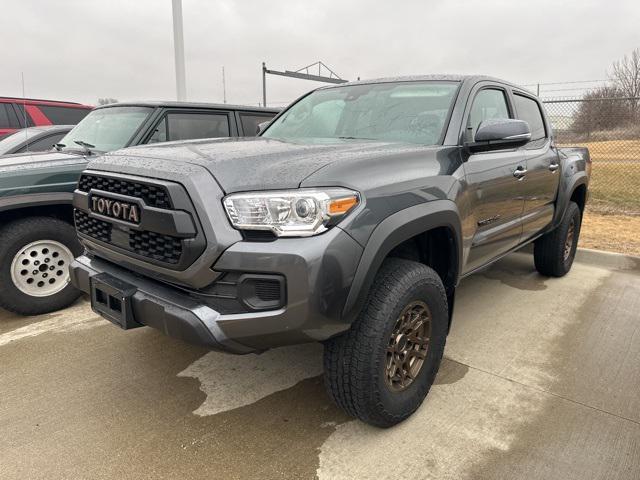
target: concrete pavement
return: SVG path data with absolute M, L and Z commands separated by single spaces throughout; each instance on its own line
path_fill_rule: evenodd
M 321 346 L 306 345 L 240 357 L 206 351 L 166 337 L 149 328 L 123 332 L 93 314 L 84 301 L 58 314 L 22 319 L 0 311 L 0 479 L 117 478 L 239 478 L 276 478 L 539 479 L 640 479 L 640 262 L 625 257 L 582 251 L 571 273 L 563 279 L 546 279 L 535 273 L 529 254 L 513 254 L 486 271 L 464 280 L 458 293 L 454 322 L 440 373 L 425 403 L 411 419 L 392 429 L 378 430 L 348 418 L 330 403 L 321 384 Z

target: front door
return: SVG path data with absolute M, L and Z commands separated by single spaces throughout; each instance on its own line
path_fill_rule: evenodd
M 468 189 L 468 206 L 467 226 L 473 232 L 466 262 L 465 273 L 473 270 L 500 256 L 513 248 L 519 243 L 522 231 L 522 216 L 524 204 L 521 172 L 525 169 L 525 155 L 522 149 L 511 148 L 470 154 L 463 165 Z M 477 92 L 468 115 L 466 137 L 473 140 L 478 126 L 484 119 L 513 118 L 506 91 L 497 87 L 483 88 Z

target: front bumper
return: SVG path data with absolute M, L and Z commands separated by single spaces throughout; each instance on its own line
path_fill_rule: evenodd
M 286 305 L 281 309 L 258 312 L 225 314 L 220 313 L 206 296 L 197 290 L 187 290 L 140 275 L 98 257 L 81 256 L 72 263 L 70 270 L 72 283 L 83 292 L 90 293 L 91 277 L 105 273 L 134 286 L 136 290 L 131 299 L 133 317 L 137 323 L 158 329 L 170 336 L 218 350 L 242 354 L 286 345 L 325 340 L 348 329 L 350 325 L 340 317 L 362 252 L 362 247 L 338 227 L 316 237 L 281 239 L 270 242 L 237 242 L 223 253 L 212 268 L 219 272 L 242 272 L 283 275 L 286 280 Z

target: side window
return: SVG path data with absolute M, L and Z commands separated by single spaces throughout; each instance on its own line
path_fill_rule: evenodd
M 170 113 L 166 115 L 167 121 L 168 137 L 169 141 L 180 140 L 197 139 L 226 137 L 230 136 L 229 121 L 228 115 L 224 114 L 182 113 Z
M 514 94 L 514 101 L 518 119 L 526 121 L 529 125 L 531 132 L 531 141 L 540 140 L 546 138 L 546 132 L 544 123 L 538 102 L 530 98 L 518 94 Z
M 156 143 L 163 142 L 167 141 L 168 137 L 167 130 L 167 118 L 165 115 L 160 121 L 157 125 L 147 143 L 151 144 L 152 143 Z
M 87 115 L 91 111 L 88 109 L 56 106 L 36 105 L 53 124 L 62 125 L 75 125 Z
M 471 132 L 470 141 L 474 138 L 478 127 L 482 121 L 489 119 L 510 118 L 504 90 L 496 89 L 483 89 L 478 92 L 474 98 L 468 120 L 467 127 Z
M 266 122 L 272 119 L 275 115 L 262 115 L 247 113 L 240 113 L 240 119 L 242 126 L 243 131 L 245 136 L 253 136 L 257 135 L 258 131 L 258 127 L 260 123 Z
M 9 112 L 8 108 L 10 107 L 10 104 L 0 103 L 0 128 L 6 129 L 7 128 L 14 128 L 12 124 L 12 122 L 10 122 Z
M 18 150 L 16 153 L 31 152 L 35 152 L 46 151 L 51 149 L 55 143 L 58 143 L 65 134 L 63 132 L 58 134 L 52 135 L 42 138 L 36 140 L 28 143 L 28 147 L 26 145 Z

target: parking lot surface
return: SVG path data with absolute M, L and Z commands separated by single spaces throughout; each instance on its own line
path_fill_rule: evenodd
M 551 280 L 536 274 L 530 254 L 513 254 L 486 271 L 464 280 L 458 292 L 455 315 L 440 373 L 426 401 L 413 417 L 392 429 L 380 430 L 350 419 L 331 404 L 323 389 L 320 345 L 306 345 L 270 351 L 260 355 L 234 356 L 208 351 L 168 338 L 148 327 L 125 332 L 96 316 L 84 300 L 64 311 L 40 317 L 21 318 L 2 311 L 0 321 L 0 479 L 204 478 L 437 479 L 640 479 L 640 262 L 636 259 L 581 250 L 569 276 Z

